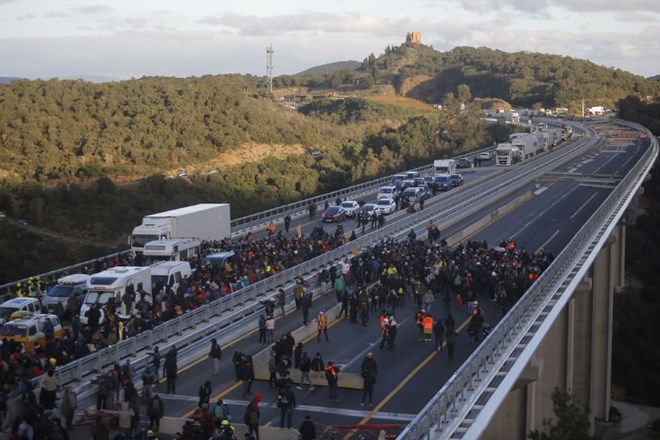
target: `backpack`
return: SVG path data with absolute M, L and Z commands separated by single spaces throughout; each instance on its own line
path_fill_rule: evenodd
M 244 423 L 249 426 L 254 426 L 258 425 L 258 415 L 257 411 L 253 409 L 249 404 L 244 415 Z
M 153 398 L 151 402 L 152 409 L 155 411 L 159 411 L 160 409 L 160 403 L 159 399 L 157 399 Z
M 216 407 L 214 411 L 214 418 L 217 420 L 221 421 L 227 419 L 227 418 L 229 414 L 229 410 L 226 404 L 222 403 L 224 404 L 218 405 L 216 405 Z

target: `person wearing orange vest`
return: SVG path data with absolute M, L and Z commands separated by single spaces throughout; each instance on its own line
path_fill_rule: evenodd
M 269 236 L 272 236 L 275 232 L 275 225 L 272 223 L 274 222 L 270 222 L 267 227 L 267 231 Z
M 329 397 L 330 401 L 335 402 L 339 402 L 338 395 L 338 376 L 339 368 L 334 366 L 332 361 L 329 361 L 325 370 L 325 376 L 328 383 L 329 391 Z
M 322 332 L 325 336 L 326 342 L 329 342 L 327 331 L 328 326 L 327 325 L 327 318 L 324 311 L 320 311 L 317 316 L 317 327 L 318 331 L 317 336 L 317 343 L 320 343 L 321 339 Z
M 428 312 L 425 317 L 423 319 L 423 326 L 424 342 L 431 342 L 432 339 L 433 327 L 434 322 L 432 317 Z

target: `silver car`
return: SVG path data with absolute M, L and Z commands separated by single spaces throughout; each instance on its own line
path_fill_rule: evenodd
M 69 308 L 69 301 L 76 299 L 78 304 L 81 304 L 88 290 L 88 282 L 91 276 L 83 274 L 72 274 L 59 279 L 57 284 L 49 289 L 44 297 L 43 301 L 47 308 L 49 313 L 57 315 L 61 320 Z

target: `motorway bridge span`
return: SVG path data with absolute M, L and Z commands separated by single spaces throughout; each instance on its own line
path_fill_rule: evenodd
M 593 431 L 595 420 L 609 421 L 612 343 L 613 293 L 624 285 L 626 209 L 635 208 L 642 184 L 658 156 L 658 142 L 646 128 L 629 122 L 617 121 L 622 126 L 642 132 L 650 146 L 643 156 L 540 278 L 491 333 L 488 337 L 400 435 L 398 439 L 429 439 L 524 438 L 531 430 L 542 429 L 542 419 L 553 418 L 551 394 L 555 386 L 571 393 L 591 409 L 591 426 Z

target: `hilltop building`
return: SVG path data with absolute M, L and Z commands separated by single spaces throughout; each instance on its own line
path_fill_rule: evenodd
M 409 43 L 417 44 L 421 44 L 422 40 L 421 36 L 421 32 L 407 32 L 406 37 L 406 42 Z

